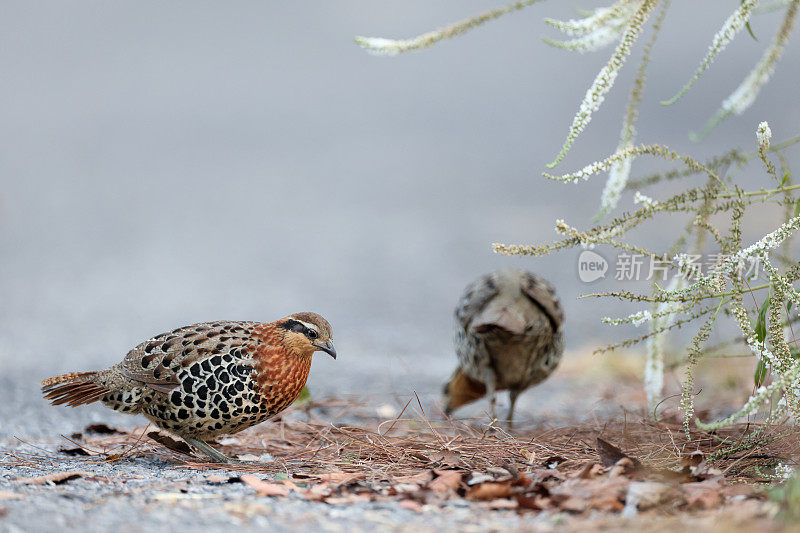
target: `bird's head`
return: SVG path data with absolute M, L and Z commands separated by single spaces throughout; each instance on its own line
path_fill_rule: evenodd
M 300 355 L 309 356 L 316 351 L 324 351 L 335 359 L 337 355 L 333 343 L 331 325 L 321 316 L 315 313 L 307 312 L 302 312 L 290 315 L 278 321 L 277 325 L 284 330 L 284 343 L 289 350 Z

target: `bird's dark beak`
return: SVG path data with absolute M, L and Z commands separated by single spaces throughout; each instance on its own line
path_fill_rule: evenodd
M 333 341 L 328 341 L 324 344 L 319 344 L 315 343 L 312 345 L 320 350 L 325 352 L 335 359 L 336 359 L 337 355 L 336 351 L 332 342 Z

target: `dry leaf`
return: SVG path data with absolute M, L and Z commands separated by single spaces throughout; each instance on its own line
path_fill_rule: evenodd
M 649 509 L 663 503 L 674 500 L 680 497 L 678 492 L 673 485 L 665 483 L 649 481 L 644 481 L 640 482 L 632 482 L 628 485 L 628 489 L 625 502 L 625 509 L 631 509 L 632 514 L 637 510 L 642 510 Z
M 467 490 L 466 497 L 468 500 L 479 501 L 486 501 L 501 498 L 507 498 L 513 495 L 514 492 L 509 482 L 484 482 L 471 487 Z
M 437 463 L 443 466 L 448 466 L 453 467 L 458 465 L 461 461 L 461 454 L 455 451 L 447 450 L 443 450 L 434 453 L 427 456 L 432 463 Z
M 443 493 L 457 490 L 461 485 L 463 473 L 459 471 L 451 470 L 439 470 L 435 472 L 439 475 L 428 484 L 428 488 L 435 492 Z
M 554 469 L 561 464 L 567 461 L 567 459 L 563 457 L 559 456 L 552 456 L 542 461 L 542 466 L 549 469 Z
M 90 455 L 86 450 L 81 447 L 77 447 L 73 448 L 59 448 L 57 452 L 70 456 L 88 456 Z
M 322 481 L 338 484 L 349 484 L 365 478 L 365 474 L 359 473 L 331 472 L 332 473 L 318 474 L 314 474 L 312 477 L 316 478 Z
M 637 466 L 630 457 L 623 457 L 617 461 L 609 471 L 609 478 L 613 478 L 618 477 L 624 475 L 629 475 L 637 470 Z
M 408 499 L 404 499 L 399 502 L 399 507 L 417 512 L 422 512 L 422 504 L 416 501 Z
M 623 510 L 624 506 L 623 502 L 613 493 L 608 493 L 604 494 L 601 494 L 589 500 L 589 508 L 609 512 L 620 512 Z
M 529 496 L 518 494 L 516 498 L 519 508 L 523 509 L 539 511 L 544 510 L 547 506 L 545 499 L 541 496 L 537 495 L 533 496 Z
M 723 499 L 720 493 L 721 485 L 717 479 L 712 479 L 700 482 L 693 482 L 682 484 L 681 488 L 685 496 L 687 504 L 689 509 L 710 509 L 718 507 L 722 504 Z
M 612 444 L 598 437 L 596 440 L 596 449 L 603 465 L 604 466 L 609 467 L 615 465 L 620 459 L 627 458 L 631 460 L 635 468 L 641 467 L 641 462 L 634 458 L 631 458 L 620 449 Z
M 369 501 L 373 498 L 368 494 L 346 494 L 342 496 L 329 497 L 324 500 L 326 504 L 335 505 L 349 505 L 361 503 Z
M 92 433 L 108 435 L 113 434 L 117 434 L 121 435 L 126 433 L 124 432 L 110 427 L 105 424 L 99 423 L 101 424 L 93 424 L 86 426 L 84 431 Z
M 83 477 L 91 476 L 92 474 L 88 472 L 76 471 L 68 471 L 48 474 L 46 475 L 28 478 L 17 478 L 16 481 L 22 484 L 33 485 L 40 485 L 53 484 L 57 485 L 65 483 L 69 481 Z
M 169 436 L 154 431 L 147 433 L 147 437 L 162 445 L 172 451 L 187 455 L 193 455 L 191 448 L 185 442 L 176 440 Z
M 477 484 L 495 480 L 494 476 L 485 473 L 479 472 L 472 472 L 470 477 L 467 482 L 467 486 L 477 485 Z
M 603 467 L 599 464 L 592 461 L 585 463 L 581 470 L 573 474 L 571 477 L 579 478 L 584 479 L 591 479 L 595 478 L 599 476 L 603 469 Z
M 288 496 L 289 490 L 287 487 L 281 484 L 270 483 L 251 474 L 245 474 L 241 476 L 241 480 L 246 484 L 257 491 L 259 495 L 270 496 Z
M 697 467 L 704 459 L 704 453 L 700 450 L 694 450 L 696 451 L 681 454 L 679 462 L 679 467 Z
M 21 499 L 25 497 L 25 495 L 0 490 L 0 500 Z
M 429 482 L 433 479 L 433 472 L 430 470 L 426 470 L 414 475 L 404 476 L 398 476 L 392 479 L 393 481 L 401 484 L 412 484 L 423 485 Z
M 585 499 L 577 497 L 572 496 L 568 496 L 568 497 L 558 502 L 558 506 L 561 510 L 569 512 L 580 513 L 587 509 L 589 503 Z
M 494 510 L 515 509 L 519 507 L 517 500 L 506 499 L 500 498 L 502 499 L 497 499 L 491 500 L 482 504 L 484 506 L 489 509 Z

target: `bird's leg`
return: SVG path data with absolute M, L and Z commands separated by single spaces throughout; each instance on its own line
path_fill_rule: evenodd
M 508 427 L 510 430 L 513 426 L 513 418 L 515 406 L 517 400 L 520 393 L 520 390 L 511 389 L 509 392 L 510 404 L 507 416 L 507 421 Z
M 490 414 L 493 422 L 497 418 L 496 413 L 496 400 L 495 379 L 494 372 L 489 369 L 488 376 L 489 376 L 485 383 L 486 383 L 486 393 L 489 399 L 490 403 Z
M 496 418 L 496 383 L 497 385 L 496 375 L 489 354 L 485 352 L 485 357 L 483 357 L 479 367 L 479 372 L 486 389 L 486 395 L 488 396 L 490 403 L 490 414 L 493 422 Z
M 223 454 L 215 449 L 204 441 L 192 438 L 185 438 L 183 439 L 189 444 L 202 452 L 214 460 L 214 462 L 227 463 L 235 463 L 237 461 Z

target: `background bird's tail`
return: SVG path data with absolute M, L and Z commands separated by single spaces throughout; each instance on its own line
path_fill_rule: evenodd
M 445 406 L 445 411 L 448 415 L 454 410 L 461 406 L 479 399 L 486 395 L 486 385 L 466 375 L 461 369 L 457 369 L 448 383 L 444 386 Z
M 105 388 L 92 382 L 92 378 L 97 375 L 97 372 L 74 372 L 47 379 L 41 382 L 43 395 L 54 405 L 66 404 L 70 406 L 78 406 L 92 403 L 101 399 L 109 391 Z

